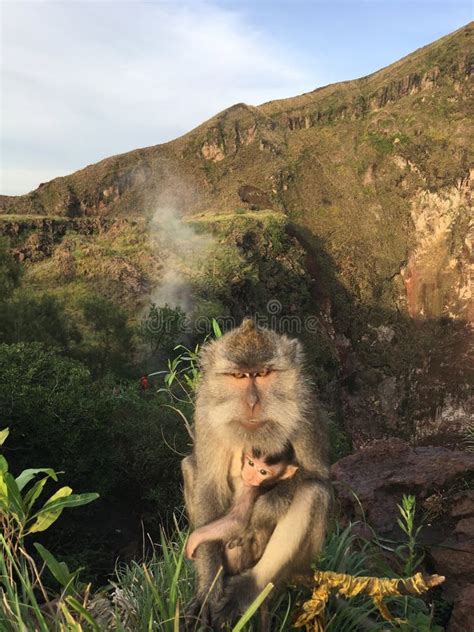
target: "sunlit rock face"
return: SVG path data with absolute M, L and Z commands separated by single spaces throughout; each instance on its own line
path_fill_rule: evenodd
M 456 186 L 434 192 L 423 190 L 416 194 L 412 201 L 411 211 L 414 228 L 414 246 L 410 253 L 407 265 L 403 272 L 408 312 L 413 317 L 436 317 L 445 316 L 455 319 L 473 320 L 474 316 L 471 279 L 474 268 L 471 257 L 474 232 L 474 223 L 472 219 L 471 193 L 473 169 L 468 176 L 460 179 Z

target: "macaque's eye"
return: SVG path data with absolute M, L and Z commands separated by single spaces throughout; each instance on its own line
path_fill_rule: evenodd
M 259 472 L 262 476 L 267 476 L 268 474 L 268 472 L 266 470 L 262 469 L 260 469 Z
M 256 373 L 255 376 L 258 377 L 264 377 L 268 376 L 271 371 L 268 369 L 263 369 L 263 370 Z
M 237 379 L 242 379 L 246 377 L 246 375 L 245 373 L 237 372 L 236 373 L 232 373 L 232 376 Z
M 254 467 L 254 462 L 250 459 L 248 459 L 248 464 L 250 467 Z

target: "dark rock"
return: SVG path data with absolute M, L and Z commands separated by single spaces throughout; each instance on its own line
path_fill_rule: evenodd
M 54 240 L 51 234 L 40 232 L 32 234 L 27 238 L 22 247 L 15 249 L 12 251 L 15 257 L 20 261 L 29 260 L 33 262 L 40 261 L 45 258 L 51 256 L 54 246 Z
M 248 203 L 253 210 L 266 209 L 272 208 L 272 204 L 269 197 L 267 193 L 260 189 L 254 186 L 248 185 L 243 185 L 238 190 L 238 194 L 243 203 Z
M 447 527 L 444 539 L 439 537 L 439 541 L 434 540 L 428 551 L 428 557 L 435 566 L 438 573 L 445 575 L 448 579 L 444 591 L 445 595 L 457 603 L 460 592 L 467 583 L 474 583 L 474 490 L 467 490 L 457 494 L 451 499 L 447 499 L 449 515 L 446 519 Z
M 474 584 L 470 584 L 461 589 L 457 599 L 447 628 L 447 632 L 474 632 Z
M 474 490 L 453 491 L 469 484 L 474 468 L 474 454 L 457 450 L 431 446 L 413 447 L 401 440 L 393 438 L 376 442 L 340 460 L 332 468 L 332 477 L 337 493 L 341 512 L 344 518 L 352 520 L 366 517 L 368 523 L 379 533 L 396 541 L 405 540 L 396 522 L 399 515 L 397 505 L 401 501 L 403 494 L 415 494 L 417 499 L 417 507 L 422 506 L 429 511 L 418 539 L 426 553 L 425 564 L 429 571 L 445 576 L 446 580 L 442 587 L 443 598 L 454 603 L 451 632 L 474 630 L 470 612 L 472 608 L 474 580 Z
M 382 532 L 390 530 L 396 520 L 398 512 L 397 505 L 403 494 L 413 493 L 421 500 L 429 496 L 433 490 L 454 482 L 458 477 L 474 472 L 474 454 L 440 447 L 413 447 L 399 439 L 391 439 L 376 441 L 370 445 L 338 461 L 332 468 L 332 475 L 345 513 L 354 519 L 360 517 L 360 510 L 350 490 L 356 494 L 365 511 L 369 522 L 373 527 Z

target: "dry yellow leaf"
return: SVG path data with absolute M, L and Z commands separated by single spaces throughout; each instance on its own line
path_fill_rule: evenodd
M 393 579 L 361 576 L 357 577 L 328 571 L 315 573 L 314 578 L 315 584 L 311 598 L 302 605 L 302 611 L 294 622 L 294 627 L 306 627 L 306 632 L 324 632 L 324 613 L 326 605 L 332 591 L 344 597 L 349 598 L 364 594 L 372 598 L 375 605 L 384 619 L 401 623 L 402 621 L 393 617 L 382 600 L 388 596 L 400 596 L 408 594 L 420 594 L 432 587 L 438 585 L 444 581 L 444 577 L 436 575 L 428 576 L 418 573 L 408 578 L 401 578 Z

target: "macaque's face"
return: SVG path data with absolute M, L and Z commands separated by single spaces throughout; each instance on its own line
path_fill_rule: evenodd
M 304 417 L 301 401 L 310 395 L 310 385 L 305 376 L 301 346 L 297 340 L 291 340 L 272 331 L 258 328 L 248 319 L 240 327 L 205 345 L 200 356 L 202 375 L 198 391 L 198 408 L 205 423 L 218 432 L 229 448 L 251 445 L 265 450 L 269 454 L 281 454 L 290 436 L 296 433 Z
M 296 466 L 282 462 L 268 466 L 263 458 L 256 458 L 249 454 L 244 454 L 241 475 L 245 484 L 252 486 L 259 486 L 263 483 L 266 483 L 278 480 L 282 480 L 293 476 L 296 471 Z
M 266 404 L 279 377 L 277 371 L 272 371 L 268 368 L 261 368 L 247 372 L 243 372 L 237 369 L 230 372 L 224 376 L 225 386 L 232 391 L 234 399 L 237 405 L 238 417 L 242 426 L 246 429 L 251 431 L 257 429 L 263 425 L 267 418 L 268 412 Z

